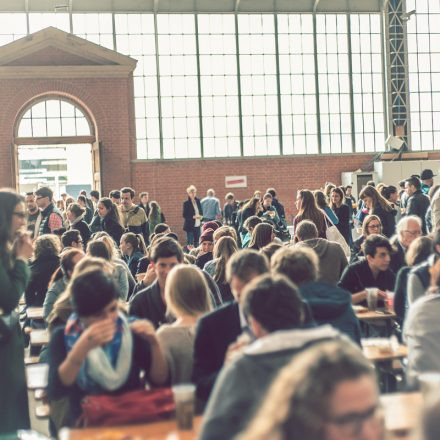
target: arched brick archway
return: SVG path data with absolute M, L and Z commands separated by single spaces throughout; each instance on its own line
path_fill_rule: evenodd
M 30 105 L 49 96 L 53 96 L 70 101 L 87 115 L 93 128 L 95 155 L 97 172 L 101 173 L 102 191 L 107 191 L 112 188 L 132 184 L 130 161 L 135 157 L 135 137 L 133 87 L 133 71 L 137 62 L 130 58 L 53 28 L 47 28 L 28 37 L 0 47 L 0 138 L 0 186 L 16 187 L 17 181 L 16 129 L 21 117 Z

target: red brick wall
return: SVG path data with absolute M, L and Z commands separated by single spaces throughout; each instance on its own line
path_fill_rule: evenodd
M 337 184 L 341 184 L 341 172 L 348 171 L 353 171 L 359 168 L 366 170 L 371 164 L 372 154 L 360 154 L 359 155 L 325 156 L 231 159 L 136 162 L 132 164 L 133 172 L 133 186 L 139 191 L 148 191 L 150 195 L 150 200 L 157 200 L 163 209 L 167 221 L 180 238 L 184 239 L 184 233 L 182 229 L 183 222 L 181 210 L 183 202 L 186 198 L 185 190 L 191 183 L 197 187 L 199 198 L 204 197 L 208 188 L 214 188 L 222 204 L 225 194 L 231 190 L 225 188 L 225 175 L 247 175 L 248 188 L 232 189 L 238 200 L 248 198 L 257 189 L 264 191 L 269 187 L 275 187 L 278 193 L 279 198 L 286 208 L 286 215 L 289 222 L 294 212 L 294 205 L 297 189 L 315 189 L 321 187 L 325 181 L 331 181 Z

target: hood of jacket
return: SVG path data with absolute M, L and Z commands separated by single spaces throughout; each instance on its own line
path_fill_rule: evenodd
M 347 291 L 337 286 L 322 282 L 310 282 L 300 286 L 300 292 L 305 301 L 309 304 L 314 318 L 318 323 L 323 320 L 327 321 L 336 319 L 345 313 L 349 307 L 351 309 L 351 294 Z

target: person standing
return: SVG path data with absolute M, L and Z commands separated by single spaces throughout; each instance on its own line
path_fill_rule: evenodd
M 430 205 L 430 201 L 427 195 L 423 194 L 421 187 L 421 181 L 416 177 L 412 176 L 405 181 L 405 190 L 408 196 L 406 207 L 406 215 L 415 215 L 419 217 L 422 221 L 422 232 L 425 236 L 427 232 L 426 223 L 426 213 Z
M 207 196 L 201 200 L 201 204 L 203 213 L 203 218 L 204 222 L 213 221 L 221 218 L 221 211 L 220 206 L 219 199 L 215 197 L 215 191 L 212 189 L 207 189 Z
M 28 192 L 25 197 L 25 201 L 27 213 L 27 229 L 31 234 L 31 238 L 37 238 L 38 232 L 36 229 L 36 224 L 41 222 L 41 214 L 37 204 L 35 194 L 32 192 Z
M 122 224 L 128 232 L 132 232 L 135 234 L 142 234 L 144 239 L 145 243 L 149 243 L 149 230 L 147 217 L 145 211 L 141 208 L 133 203 L 133 200 L 135 196 L 135 191 L 131 188 L 125 187 L 121 189 L 122 202 L 120 211 Z
M 203 213 L 202 206 L 200 200 L 196 196 L 197 191 L 196 186 L 192 185 L 187 188 L 188 199 L 183 203 L 183 211 L 182 215 L 184 219 L 184 224 L 183 229 L 187 235 L 187 244 L 192 246 L 197 247 L 199 243 L 201 221 L 203 217 Z
M 53 233 L 53 231 L 62 227 L 63 227 L 63 218 L 62 214 L 55 206 L 53 202 L 53 191 L 48 187 L 41 187 L 35 191 L 36 201 L 37 205 L 41 211 L 41 219 L 40 223 L 37 222 L 35 227 L 38 231 L 38 235 Z
M 20 196 L 11 190 L 0 190 L 0 319 L 3 325 L 0 330 L 0 434 L 17 431 L 17 429 L 29 429 L 30 425 L 26 383 L 25 378 L 23 344 L 18 317 L 13 313 L 28 283 L 30 274 L 27 262 L 33 252 L 32 244 L 30 236 L 22 232 L 26 227 L 26 213 L 24 201 Z

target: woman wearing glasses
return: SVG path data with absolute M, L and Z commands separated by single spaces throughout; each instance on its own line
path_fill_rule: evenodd
M 388 238 L 394 235 L 396 226 L 395 217 L 397 212 L 387 200 L 372 186 L 365 186 L 360 193 L 359 197 L 364 203 L 370 214 L 374 214 L 380 218 L 382 225 L 382 234 Z
M 375 372 L 372 366 L 363 356 L 361 351 L 347 342 L 334 341 L 317 344 L 294 357 L 290 364 L 283 368 L 273 383 L 260 410 L 244 434 L 238 437 L 239 440 L 304 440 L 381 440 L 385 439 L 384 420 L 380 404 Z
M 379 217 L 375 215 L 367 215 L 364 219 L 362 226 L 362 235 L 357 238 L 352 244 L 351 251 L 350 264 L 356 261 L 363 256 L 362 245 L 367 237 L 372 234 L 382 234 L 382 225 L 381 221 Z
M 0 193 L 0 372 L 0 438 L 2 433 L 13 432 L 19 429 L 28 429 L 30 425 L 28 410 L 28 405 L 24 366 L 23 344 L 18 317 L 14 312 L 29 280 L 30 273 L 27 263 L 33 252 L 31 237 L 25 232 L 26 226 L 26 212 L 23 198 L 11 190 L 3 189 Z

